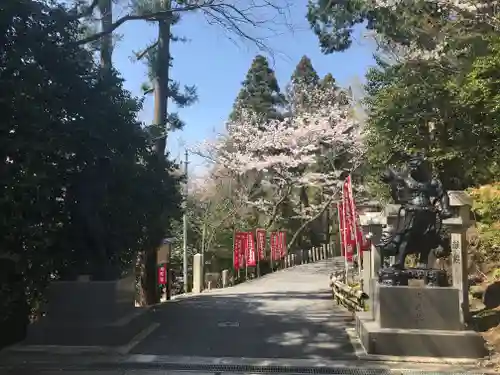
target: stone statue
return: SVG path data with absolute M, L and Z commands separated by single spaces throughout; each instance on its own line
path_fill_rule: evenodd
M 398 215 L 398 224 L 393 232 L 387 231 L 383 233 L 381 242 L 377 246 L 380 250 L 382 257 L 395 256 L 396 260 L 394 264 L 381 270 L 380 279 L 388 278 L 393 279 L 386 283 L 393 285 L 405 285 L 405 281 L 394 281 L 394 279 L 409 278 L 415 276 L 416 269 L 410 272 L 404 272 L 406 259 L 409 254 L 414 254 L 418 255 L 421 271 L 429 269 L 429 257 L 432 251 L 437 258 L 448 256 L 451 252 L 450 238 L 442 229 L 442 220 L 452 216 L 450 211 L 448 194 L 444 189 L 440 180 L 432 177 L 429 165 L 422 154 L 415 154 L 409 161 L 407 171 L 399 172 L 389 168 L 381 177 L 382 181 L 390 185 L 393 201 L 401 205 Z

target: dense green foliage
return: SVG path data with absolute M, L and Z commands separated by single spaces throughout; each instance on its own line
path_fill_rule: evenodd
M 469 193 L 474 200 L 473 210 L 478 221 L 477 227 L 479 236 L 479 240 L 473 253 L 474 261 L 479 264 L 485 264 L 486 268 L 497 267 L 500 265 L 500 183 L 492 183 L 494 184 L 485 185 L 478 188 L 469 189 Z
M 423 150 L 432 162 L 434 173 L 440 177 L 447 189 L 468 189 L 475 201 L 474 211 L 478 218 L 479 246 L 474 256 L 478 263 L 499 263 L 498 249 L 499 245 L 497 211 L 498 201 L 500 121 L 498 104 L 500 56 L 499 51 L 498 17 L 493 8 L 480 7 L 476 11 L 462 11 L 451 2 L 435 2 L 427 1 L 395 2 L 395 6 L 383 7 L 374 2 L 361 0 L 333 1 L 313 0 L 309 4 L 307 17 L 324 53 L 342 51 L 351 46 L 356 31 L 364 27 L 375 32 L 379 48 L 376 55 L 377 66 L 368 71 L 364 107 L 368 114 L 366 140 L 368 145 L 367 162 L 363 167 L 363 182 L 371 188 L 371 193 L 387 197 L 387 188 L 380 185 L 378 174 L 388 165 L 402 166 L 410 153 Z
M 180 213 L 178 181 L 171 172 L 175 166 L 165 161 L 159 161 L 150 151 L 145 134 L 136 119 L 141 103 L 124 90 L 118 74 L 102 75 L 91 54 L 76 44 L 80 25 L 61 8 L 47 6 L 40 2 L 23 0 L 2 4 L 0 11 L 0 81 L 2 85 L 0 96 L 0 108 L 3 116 L 0 125 L 0 159 L 2 163 L 0 183 L 0 242 L 1 256 L 12 258 L 22 281 L 16 284 L 2 282 L 0 294 L 0 319 L 10 312 L 6 296 L 15 294 L 31 303 L 41 295 L 47 282 L 54 277 L 72 278 L 81 273 L 90 274 L 99 279 L 116 277 L 125 269 L 130 270 L 139 251 L 155 249 L 168 230 L 173 217 Z
M 369 30 L 374 31 L 383 37 L 382 43 L 399 44 L 408 46 L 414 44 L 427 49 L 433 49 L 436 45 L 435 35 L 446 33 L 451 30 L 455 31 L 455 36 L 459 37 L 460 31 L 449 22 L 449 12 L 439 9 L 433 1 L 402 1 L 393 8 L 384 8 L 375 6 L 375 2 L 363 0 L 311 0 L 308 5 L 307 18 L 313 31 L 317 35 L 322 52 L 327 54 L 348 49 L 352 44 L 353 38 L 356 28 L 364 26 Z
M 368 72 L 365 104 L 369 114 L 367 139 L 369 146 L 368 162 L 375 177 L 387 164 L 402 164 L 409 153 L 423 149 L 431 159 L 436 173 L 443 181 L 448 189 L 462 189 L 477 184 L 486 183 L 499 176 L 497 162 L 499 133 L 497 109 L 497 93 L 498 37 L 487 25 L 474 21 L 465 22 L 467 15 L 462 13 L 450 18 L 448 10 L 439 9 L 431 2 L 405 2 L 394 8 L 375 7 L 371 2 L 353 0 L 340 2 L 315 1 L 310 3 L 308 17 L 325 53 L 342 50 L 350 46 L 355 25 L 360 25 L 366 21 L 366 27 L 377 32 L 383 49 L 377 58 L 377 66 Z M 444 46 L 440 53 L 441 57 L 409 59 L 404 57 L 396 60 L 387 58 L 385 51 L 391 51 L 392 55 L 401 55 L 399 46 L 410 46 L 421 50 L 422 57 L 426 50 L 432 50 L 440 43 Z
M 499 39 L 491 36 L 487 50 L 479 56 L 469 56 L 470 63 L 463 65 L 461 70 L 455 70 L 451 62 L 443 61 L 421 61 L 417 63 L 408 62 L 389 64 L 379 59 L 377 68 L 370 70 L 367 76 L 368 80 L 366 104 L 370 111 L 368 140 L 370 147 L 369 162 L 376 170 L 387 165 L 401 163 L 409 153 L 423 149 L 432 161 L 436 172 L 441 178 L 448 189 L 462 189 L 479 184 L 487 183 L 499 177 L 498 161 L 498 150 L 500 131 L 498 119 L 498 81 L 496 77 L 500 57 L 498 53 Z

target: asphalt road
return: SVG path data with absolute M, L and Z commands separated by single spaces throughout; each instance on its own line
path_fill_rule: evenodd
M 162 305 L 152 312 L 153 319 L 161 325 L 156 330 L 134 348 L 131 354 L 182 356 L 217 357 L 320 359 L 347 359 L 353 357 L 353 348 L 344 329 L 352 326 L 352 315 L 336 306 L 328 289 L 328 278 L 334 267 L 332 259 L 316 263 L 308 264 L 277 272 L 249 282 L 225 289 L 216 290 L 196 297 L 175 301 Z

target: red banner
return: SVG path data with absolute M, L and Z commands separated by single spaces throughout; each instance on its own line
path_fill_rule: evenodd
M 343 193 L 345 201 L 349 209 L 345 212 L 347 212 L 347 222 L 350 226 L 351 230 L 351 238 L 355 236 L 352 240 L 359 251 L 360 252 L 359 256 L 362 257 L 362 251 L 370 248 L 367 240 L 363 235 L 362 229 L 360 223 L 359 215 L 357 212 L 355 203 L 353 195 L 352 184 L 351 176 L 349 175 L 346 179 L 344 183 L 344 189 Z
M 239 243 L 240 241 L 239 249 L 240 253 L 239 254 L 239 266 L 240 270 L 245 268 L 246 256 L 248 245 L 248 237 L 246 232 L 240 232 L 238 233 Z
M 343 196 L 343 201 L 341 205 L 340 215 L 341 225 L 343 236 L 342 234 L 341 238 L 343 242 L 344 255 L 348 261 L 352 261 L 356 244 L 356 240 L 354 236 L 353 223 L 351 217 L 351 206 L 350 202 L 349 195 L 345 193 L 345 189 L 344 188 Z M 344 183 L 344 187 L 347 185 Z
M 258 259 L 261 260 L 265 259 L 266 247 L 266 231 L 263 229 L 257 229 L 256 231 L 257 251 L 258 255 Z
M 239 270 L 240 266 L 241 243 L 240 238 L 240 233 L 235 232 L 233 240 L 233 266 L 236 271 Z
M 246 262 L 247 266 L 251 267 L 255 267 L 256 265 L 256 252 L 255 243 L 254 239 L 253 232 L 247 232 L 247 239 L 246 258 Z
M 285 231 L 281 231 L 280 233 L 279 231 L 279 250 L 280 258 L 284 258 L 287 254 L 286 237 L 286 233 Z
M 246 251 L 247 245 L 246 247 L 248 241 L 247 238 L 248 237 L 246 232 L 236 232 L 234 237 L 233 260 L 233 265 L 235 270 L 243 269 L 245 266 L 245 257 Z
M 270 237 L 270 243 L 271 259 L 274 261 L 279 259 L 279 252 L 278 254 L 279 248 L 279 242 L 278 233 L 276 232 L 271 232 Z
M 158 266 L 158 285 L 166 285 L 167 281 L 166 265 L 164 264 Z

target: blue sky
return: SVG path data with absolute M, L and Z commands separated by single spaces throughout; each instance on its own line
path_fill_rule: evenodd
M 188 43 L 174 43 L 171 51 L 174 58 L 174 64 L 171 74 L 172 78 L 179 81 L 183 84 L 196 85 L 198 89 L 199 101 L 190 108 L 183 109 L 179 112 L 187 124 L 184 130 L 172 133 L 169 138 L 168 147 L 173 158 L 182 158 L 185 146 L 192 146 L 205 139 L 214 138 L 217 132 L 221 132 L 252 60 L 259 51 L 249 42 L 231 41 L 220 27 L 208 25 L 201 15 L 189 14 L 173 30 L 174 34 L 190 39 Z M 320 77 L 331 72 L 342 87 L 362 81 L 367 70 L 373 63 L 374 46 L 372 41 L 362 36 L 360 32 L 351 48 L 347 52 L 324 55 L 320 51 L 317 38 L 309 28 L 305 18 L 307 0 L 293 0 L 294 5 L 290 10 L 289 21 L 293 26 L 293 31 L 283 26 L 275 25 L 276 32 L 266 40 L 274 52 L 270 60 L 283 90 L 300 58 L 304 55 L 309 56 Z M 122 36 L 114 51 L 114 63 L 125 79 L 125 88 L 140 96 L 140 86 L 146 79 L 146 70 L 142 63 L 132 61 L 133 51 L 140 50 L 156 37 L 156 29 L 143 22 L 131 22 L 120 28 L 119 32 Z M 152 100 L 148 99 L 141 114 L 141 120 L 147 123 L 151 121 L 153 110 Z M 190 173 L 199 174 L 203 169 L 203 160 L 192 156 Z M 255 30 L 255 35 L 264 35 L 262 31 Z

